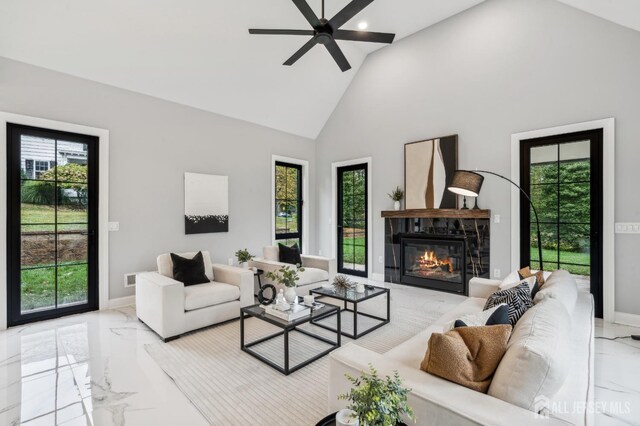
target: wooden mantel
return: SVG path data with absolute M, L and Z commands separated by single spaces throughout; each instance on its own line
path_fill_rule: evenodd
M 490 219 L 490 210 L 456 209 L 409 209 L 411 210 L 385 211 L 380 212 L 383 218 L 451 218 L 474 219 Z

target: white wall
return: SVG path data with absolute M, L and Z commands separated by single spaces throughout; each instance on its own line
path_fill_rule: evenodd
M 377 262 L 383 254 L 383 222 L 379 212 L 393 206 L 386 195 L 394 186 L 403 184 L 403 145 L 408 142 L 457 133 L 459 137 L 459 167 L 491 170 L 508 176 L 510 172 L 510 135 L 518 132 L 610 117 L 616 118 L 616 222 L 640 222 L 640 198 L 637 194 L 640 123 L 640 33 L 603 20 L 552 0 L 490 0 L 484 3 L 370 55 L 349 88 L 318 139 L 317 156 L 318 200 L 328 200 L 331 195 L 331 162 L 371 156 L 376 166 L 373 175 L 373 205 L 374 273 L 383 273 L 383 265 Z M 618 235 L 616 239 L 616 311 L 640 315 L 640 263 L 636 261 L 640 238 L 636 235 Z M 492 267 L 508 272 L 510 260 L 510 188 L 503 181 L 487 178 L 479 200 L 480 206 L 502 216 L 502 223 L 492 226 Z M 318 248 L 328 253 L 331 249 L 330 202 L 318 202 Z
M 314 187 L 315 149 L 313 141 L 245 122 L 13 61 L 0 57 L 0 111 L 10 112 L 107 129 L 110 133 L 110 221 L 120 221 L 120 231 L 110 233 L 110 299 L 132 295 L 134 290 L 124 287 L 124 273 L 155 269 L 155 257 L 162 252 L 204 249 L 211 251 L 214 262 L 226 263 L 238 248 L 247 248 L 257 255 L 271 240 L 271 158 L 273 154 L 285 155 L 310 161 L 310 187 Z M 230 233 L 192 235 L 184 235 L 184 192 L 183 175 L 185 171 L 229 175 L 230 205 Z M 311 198 L 310 219 L 314 223 L 314 206 Z M 313 228 L 307 237 L 314 247 Z

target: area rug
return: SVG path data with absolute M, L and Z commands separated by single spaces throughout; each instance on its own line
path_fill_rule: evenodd
M 313 425 L 327 414 L 328 376 L 328 355 L 288 376 L 282 374 L 240 350 L 240 325 L 239 320 L 190 333 L 168 343 L 159 342 L 145 346 L 147 351 L 212 425 Z M 383 353 L 413 336 L 434 322 L 445 312 L 462 301 L 461 297 L 417 288 L 387 284 L 391 289 L 391 323 L 357 340 L 357 344 L 379 353 Z M 298 333 L 291 333 L 290 337 L 291 359 L 292 364 L 323 349 L 322 343 Z M 245 320 L 246 342 L 251 341 L 280 330 L 255 318 Z M 282 363 L 284 342 L 278 338 L 253 347 L 269 359 Z M 359 305 L 359 310 L 383 316 L 387 308 L 384 295 Z M 341 316 L 343 329 L 352 329 L 352 315 L 346 312 Z M 332 337 L 331 333 L 319 327 L 307 325 L 308 329 Z M 358 329 L 368 325 L 358 319 Z M 351 340 L 343 337 L 343 345 Z

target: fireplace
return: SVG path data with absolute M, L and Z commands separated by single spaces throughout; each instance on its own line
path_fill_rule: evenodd
M 466 241 L 464 237 L 416 233 L 400 234 L 400 279 L 402 283 L 417 286 L 438 290 L 463 294 L 467 294 L 466 265 Z

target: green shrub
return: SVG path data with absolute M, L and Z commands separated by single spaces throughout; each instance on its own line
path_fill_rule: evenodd
M 55 205 L 55 184 L 51 182 L 41 181 L 25 181 L 21 189 L 21 199 L 22 203 L 41 205 Z M 58 204 L 70 204 L 70 200 L 62 188 L 58 188 Z

